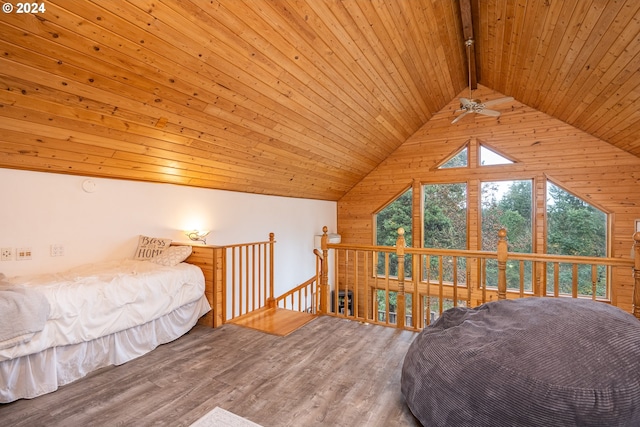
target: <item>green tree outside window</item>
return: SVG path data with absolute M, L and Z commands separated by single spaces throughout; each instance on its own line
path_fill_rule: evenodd
M 607 257 L 607 215 L 585 201 L 571 194 L 550 182 L 547 182 L 547 253 L 563 255 L 602 257 Z M 593 292 L 592 284 L 591 266 L 586 265 L 578 267 L 578 295 L 592 296 Z M 560 265 L 559 276 L 559 292 L 565 294 L 571 294 L 573 273 L 570 265 Z M 597 268 L 596 281 L 596 297 L 607 297 L 606 267 L 602 266 Z M 553 292 L 553 265 L 547 265 L 547 292 Z
M 532 253 L 532 180 L 519 180 L 517 181 L 505 181 L 483 182 L 481 186 L 482 232 L 482 250 L 497 251 L 498 232 L 501 228 L 505 228 L 507 232 L 508 250 L 511 252 Z M 506 266 L 507 272 L 507 289 L 520 289 L 520 262 L 509 261 Z M 496 260 L 488 260 L 486 266 L 486 286 L 497 287 L 498 268 Z M 531 291 L 533 287 L 532 266 L 531 262 L 524 262 L 524 291 Z

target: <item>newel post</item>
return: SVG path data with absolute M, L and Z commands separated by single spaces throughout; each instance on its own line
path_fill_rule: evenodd
M 633 237 L 634 241 L 634 266 L 633 275 L 634 279 L 633 296 L 633 315 L 638 319 L 640 319 L 640 232 L 636 232 Z
M 397 276 L 398 278 L 397 306 L 396 308 L 397 316 L 396 320 L 398 328 L 403 329 L 405 328 L 405 314 L 406 309 L 405 298 L 405 288 L 404 284 L 405 276 L 404 262 L 405 256 L 405 240 L 404 235 L 406 231 L 402 228 L 398 228 L 398 235 L 396 243 L 396 249 L 398 268 Z
M 267 306 L 270 308 L 275 308 L 275 301 L 274 278 L 274 256 L 275 236 L 273 232 L 269 234 L 269 295 L 267 299 Z
M 328 240 L 328 227 L 324 226 L 322 231 L 321 244 L 322 257 L 321 264 L 320 289 L 320 313 L 328 313 L 328 297 L 329 293 L 328 274 L 328 246 L 327 248 Z
M 506 275 L 506 267 L 508 252 L 508 247 L 506 239 L 507 231 L 503 228 L 498 231 L 497 255 L 498 265 L 498 299 L 506 299 L 506 290 L 507 286 Z

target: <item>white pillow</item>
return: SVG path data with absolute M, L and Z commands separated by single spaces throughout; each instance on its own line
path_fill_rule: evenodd
M 171 239 L 157 238 L 140 235 L 138 245 L 133 259 L 140 260 L 147 260 L 162 253 L 166 248 L 168 248 L 171 242 Z
M 164 266 L 174 266 L 178 264 L 186 259 L 191 255 L 192 251 L 192 246 L 171 246 L 163 251 L 162 253 L 148 260 L 150 261 Z

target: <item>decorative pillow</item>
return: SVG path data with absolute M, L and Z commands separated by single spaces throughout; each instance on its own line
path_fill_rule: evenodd
M 166 266 L 174 266 L 187 259 L 192 252 L 192 246 L 171 246 L 165 250 L 160 254 L 148 260 L 154 263 Z
M 138 246 L 135 253 L 134 259 L 139 260 L 147 260 L 162 253 L 166 248 L 168 248 L 172 239 L 156 238 L 140 235 L 139 239 Z

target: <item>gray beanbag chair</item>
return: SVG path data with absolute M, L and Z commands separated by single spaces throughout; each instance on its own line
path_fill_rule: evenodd
M 640 321 L 628 313 L 604 303 L 566 298 L 526 298 L 491 302 L 473 309 L 455 308 L 447 311 L 433 324 L 422 331 L 410 346 L 404 361 L 401 383 L 402 392 L 409 407 L 418 420 L 425 426 L 640 426 Z

